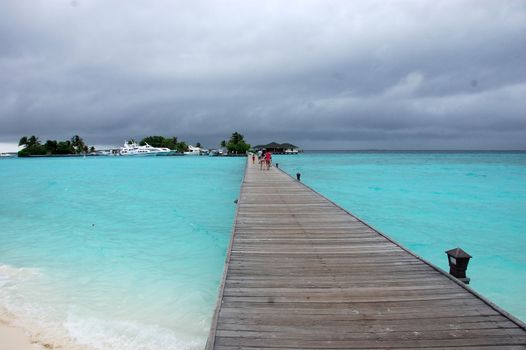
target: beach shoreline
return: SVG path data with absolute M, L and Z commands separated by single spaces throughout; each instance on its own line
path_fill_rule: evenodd
M 0 315 L 0 350 L 42 350 L 51 349 L 56 350 L 60 349 L 77 350 L 88 350 L 92 348 L 84 346 L 74 342 L 70 337 L 54 336 L 44 330 L 31 324 L 26 327 L 20 325 L 23 319 L 20 319 L 7 312 L 2 311 Z
M 12 325 L 4 320 L 0 319 L 0 338 L 2 341 L 0 344 L 0 350 L 30 350 L 51 349 L 54 347 L 49 347 L 45 345 L 40 344 L 34 341 L 31 336 L 27 334 L 24 330 L 18 327 Z
M 26 315 L 15 314 L 4 307 L 0 306 L 0 350 L 40 350 L 51 349 L 86 350 L 90 350 L 91 348 L 77 343 L 66 334 L 58 333 L 42 327 L 28 319 Z
M 53 322 L 40 324 L 25 315 L 15 314 L 0 306 L 0 350 L 43 350 L 50 349 L 57 350 L 61 349 L 74 350 L 117 349 L 134 349 L 139 347 L 142 349 L 161 349 L 165 348 L 163 343 L 141 343 L 140 339 L 138 344 L 136 337 L 144 340 L 144 336 L 151 334 L 152 328 L 145 325 L 134 330 L 135 334 L 133 338 L 123 339 L 123 337 L 129 329 L 115 336 L 111 334 L 98 334 L 96 330 L 92 329 L 90 330 L 95 333 L 88 332 L 81 335 L 73 333 L 65 327 L 59 326 Z M 180 341 L 176 338 L 171 337 L 169 340 L 171 345 L 175 345 L 174 349 L 196 350 L 204 348 L 206 338 L 188 342 Z M 159 338 L 163 338 L 163 334 L 158 334 Z

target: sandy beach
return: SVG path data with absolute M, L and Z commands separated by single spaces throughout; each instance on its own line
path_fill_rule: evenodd
M 64 336 L 52 335 L 45 330 L 33 325 L 28 326 L 28 328 L 19 325 L 20 320 L 10 313 L 0 308 L 0 350 L 41 350 L 50 349 L 57 350 L 61 349 L 76 350 L 86 350 L 90 348 L 72 342 L 72 340 Z
M 54 347 L 46 347 L 32 341 L 30 337 L 24 333 L 24 331 L 16 327 L 11 326 L 0 320 L 0 350 L 33 350 L 44 349 L 48 348 L 51 349 Z

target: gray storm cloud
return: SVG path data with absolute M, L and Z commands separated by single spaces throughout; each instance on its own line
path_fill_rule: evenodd
M 43 138 L 65 138 L 77 133 L 93 144 L 120 144 L 124 138 L 139 138 L 150 134 L 175 135 L 188 141 L 214 146 L 235 130 L 244 133 L 250 142 L 289 141 L 308 149 L 323 148 L 351 149 L 356 148 L 526 149 L 526 1 L 367 1 L 157 1 L 153 2 L 85 0 L 67 1 L 6 0 L 0 3 L 0 142 L 15 142 L 23 135 L 35 134 Z

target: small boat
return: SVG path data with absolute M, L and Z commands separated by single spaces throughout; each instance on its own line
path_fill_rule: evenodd
M 0 157 L 14 157 L 18 154 L 14 153 L 0 153 Z
M 201 155 L 206 153 L 205 150 L 199 147 L 195 147 L 191 145 L 188 146 L 188 151 L 184 152 L 185 155 Z
M 120 148 L 119 153 L 122 156 L 152 156 L 163 155 L 173 152 L 169 148 L 159 147 L 153 147 L 146 143 L 143 147 L 134 142 L 128 143 L 130 142 L 125 141 L 124 146 Z
M 223 150 L 222 150 L 213 149 L 209 151 L 209 156 L 220 156 L 224 155 L 224 154 Z
M 106 150 L 99 150 L 95 152 L 97 156 L 118 156 L 120 155 L 119 152 L 121 150 L 117 149 L 108 149 Z

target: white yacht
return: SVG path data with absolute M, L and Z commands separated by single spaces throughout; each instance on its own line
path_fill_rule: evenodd
M 146 143 L 144 146 L 140 146 L 135 142 L 129 143 L 125 140 L 124 146 L 119 149 L 119 154 L 123 156 L 153 156 L 166 154 L 171 152 L 171 150 L 167 148 L 159 147 L 153 147 Z
M 199 147 L 195 147 L 191 145 L 188 145 L 188 151 L 184 152 L 185 155 L 200 155 L 205 153 L 203 149 Z

